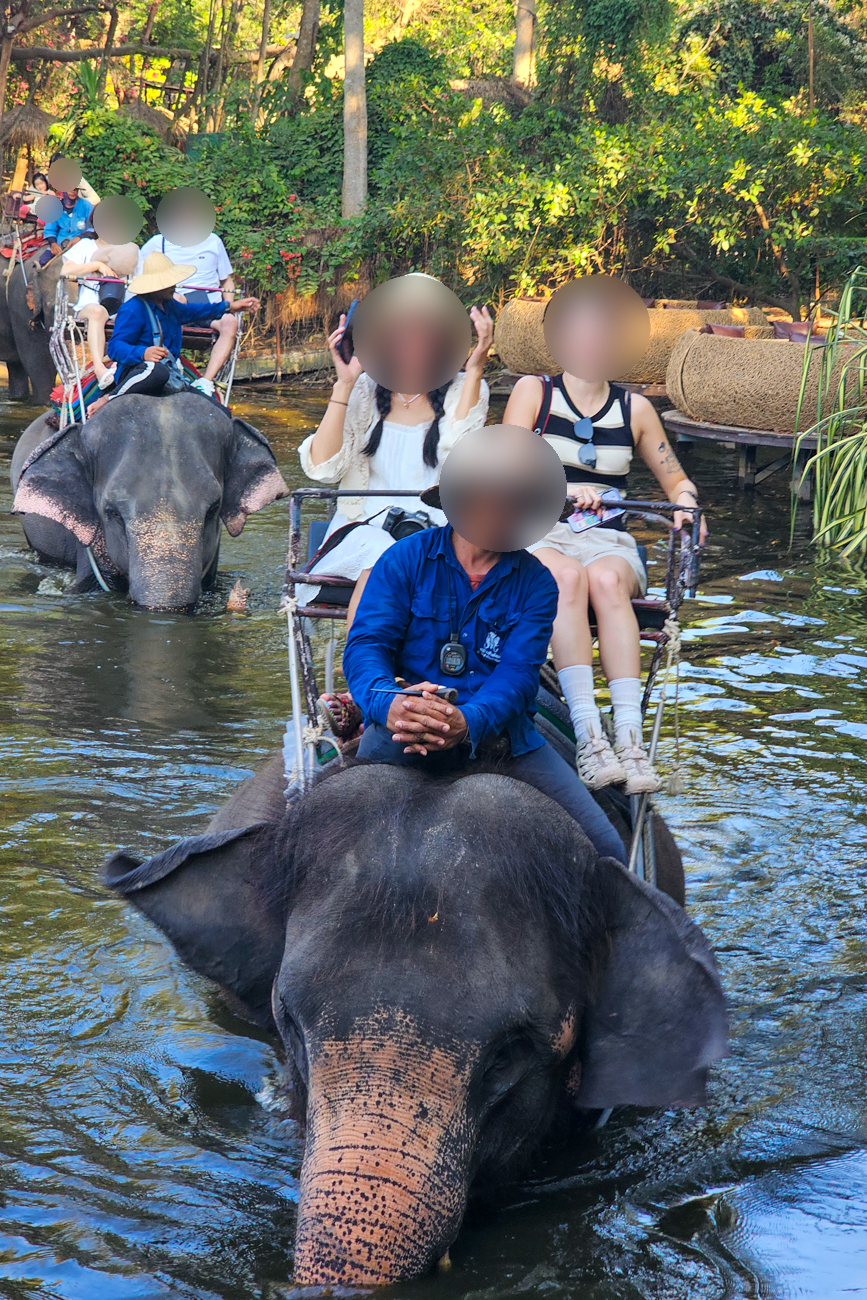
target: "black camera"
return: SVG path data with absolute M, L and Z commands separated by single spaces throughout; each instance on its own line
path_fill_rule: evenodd
M 397 506 L 392 506 L 389 510 L 383 523 L 383 529 L 391 534 L 398 541 L 419 532 L 434 527 L 434 523 L 425 511 L 409 512 Z

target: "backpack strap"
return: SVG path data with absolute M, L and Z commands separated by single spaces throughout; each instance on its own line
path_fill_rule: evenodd
M 145 308 L 149 321 L 152 332 L 152 336 L 153 346 L 163 346 L 163 334 L 162 327 L 151 305 L 143 296 L 140 300 Z
M 618 385 L 618 393 L 623 417 L 624 427 L 629 430 L 634 445 L 634 436 L 631 423 L 632 411 L 632 392 L 628 389 L 622 388 Z
M 542 400 L 537 417 L 536 427 L 533 431 L 540 436 L 544 436 L 550 416 L 553 396 L 554 383 L 551 376 L 546 375 L 541 377 L 543 388 Z

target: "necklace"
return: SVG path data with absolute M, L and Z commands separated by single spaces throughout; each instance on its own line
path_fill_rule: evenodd
M 405 408 L 408 409 L 414 401 L 415 401 L 421 396 L 420 392 L 411 398 L 407 398 L 403 393 L 397 392 L 396 396 L 400 397 L 403 402 Z

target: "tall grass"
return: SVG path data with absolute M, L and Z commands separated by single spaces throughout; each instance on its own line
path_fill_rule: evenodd
M 813 543 L 833 548 L 847 556 L 867 545 L 867 351 L 867 268 L 857 267 L 847 279 L 823 347 L 806 345 L 795 427 L 799 430 L 810 368 L 818 365 L 816 424 L 796 437 L 794 452 L 796 460 L 807 437 L 815 437 L 817 446 L 806 463 L 804 473 L 814 475 L 813 514 Z M 835 379 L 835 370 L 842 348 L 852 352 Z M 792 518 L 793 529 L 797 502 L 793 501 Z

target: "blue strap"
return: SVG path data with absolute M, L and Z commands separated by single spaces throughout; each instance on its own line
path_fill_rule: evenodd
M 140 300 L 145 309 L 148 316 L 152 332 L 152 340 L 154 346 L 163 346 L 163 335 L 162 328 L 151 305 L 144 296 Z

